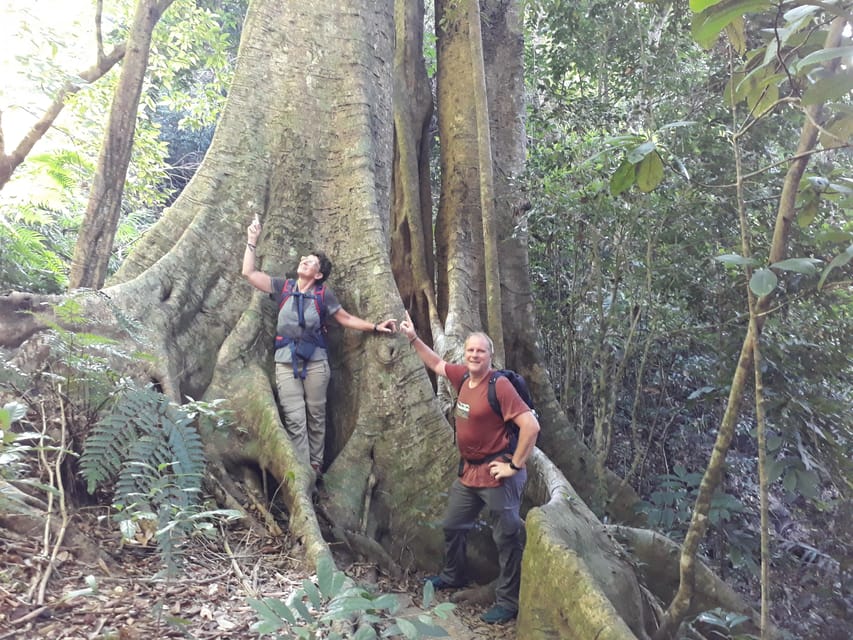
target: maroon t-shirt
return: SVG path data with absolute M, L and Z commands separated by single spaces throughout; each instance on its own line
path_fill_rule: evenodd
M 452 386 L 456 389 L 460 389 L 454 411 L 457 445 L 463 458 L 467 460 L 479 460 L 508 449 L 509 440 L 504 423 L 530 410 L 509 381 L 503 377 L 497 377 L 495 389 L 498 402 L 502 410 L 503 417 L 497 415 L 488 403 L 488 377 L 472 389 L 468 386 L 470 379 L 462 383 L 462 378 L 467 370 L 466 366 L 459 364 L 446 364 L 445 371 Z M 473 465 L 466 462 L 460 479 L 463 484 L 470 487 L 500 487 L 500 480 L 496 480 L 489 474 L 488 463 Z

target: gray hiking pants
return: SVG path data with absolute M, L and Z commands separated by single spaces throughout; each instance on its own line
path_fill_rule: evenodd
M 517 612 L 521 573 L 521 562 L 523 549 L 522 536 L 522 524 L 519 511 L 523 487 L 527 477 L 527 469 L 522 469 L 513 476 L 502 480 L 501 486 L 496 488 L 467 488 L 457 478 L 450 488 L 448 502 L 443 522 L 445 538 L 445 566 L 439 577 L 447 583 L 460 585 L 467 582 L 466 569 L 466 537 L 484 506 L 487 510 L 486 518 L 492 529 L 492 535 L 498 551 L 500 571 L 496 586 L 496 603 L 509 611 Z

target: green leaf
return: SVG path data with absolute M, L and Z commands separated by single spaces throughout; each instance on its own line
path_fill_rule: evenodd
M 819 242 L 837 243 L 850 242 L 853 238 L 853 233 L 837 230 L 831 230 L 818 234 L 814 239 Z
M 317 568 L 317 577 L 319 589 L 326 598 L 331 598 L 337 595 L 337 590 L 334 589 L 335 583 L 334 579 L 335 569 L 334 563 L 329 557 L 324 555 L 318 559 Z
M 727 38 L 737 52 L 742 55 L 747 51 L 747 39 L 745 29 L 745 22 L 742 16 L 733 20 L 730 24 L 726 25 L 725 30 Z
M 675 128 L 685 127 L 692 126 L 698 124 L 697 121 L 691 121 L 676 121 L 669 123 L 665 124 L 658 129 L 658 131 L 662 131 Z
M 725 254 L 720 256 L 715 257 L 714 260 L 726 264 L 732 264 L 740 266 L 754 266 L 758 263 L 754 259 L 741 256 L 737 254 Z
M 782 460 L 768 460 L 766 465 L 767 471 L 767 482 L 775 482 L 782 477 L 782 472 L 784 472 L 787 466 Z
M 649 193 L 659 185 L 663 179 L 664 173 L 664 169 L 662 161 L 658 153 L 655 151 L 645 157 L 638 166 L 636 172 L 637 185 L 643 193 Z
M 419 636 L 418 630 L 413 623 L 407 620 L 402 618 L 397 618 L 396 622 L 400 630 L 405 636 L 407 639 L 412 640 L 417 639 Z
M 778 279 L 774 272 L 766 267 L 755 271 L 750 279 L 749 286 L 753 293 L 757 296 L 762 297 L 771 293 L 776 287 L 778 283 Z
M 446 619 L 450 613 L 454 610 L 456 605 L 451 602 L 442 602 L 434 607 L 433 613 L 437 615 L 443 619 Z
M 4 405 L 3 409 L 8 412 L 8 416 L 11 422 L 16 422 L 24 418 L 27 412 L 27 407 L 23 403 L 12 401 Z M 8 428 L 8 423 L 6 426 Z
M 278 630 L 281 626 L 281 621 L 285 620 L 293 624 L 295 623 L 295 618 L 287 606 L 282 602 L 272 598 L 266 599 L 262 599 L 248 598 L 247 601 L 265 623 L 275 625 L 272 630 Z
M 428 580 L 424 582 L 423 593 L 423 607 L 428 608 L 432 602 L 434 598 L 434 586 L 431 581 Z
M 610 146 L 618 148 L 622 147 L 626 147 L 630 144 L 635 144 L 640 142 L 646 138 L 637 134 L 624 134 L 606 138 L 602 143 L 606 146 Z
M 636 169 L 634 164 L 624 159 L 622 163 L 610 179 L 610 191 L 613 196 L 618 196 L 633 185 L 635 178 Z
M 289 606 L 295 610 L 303 620 L 309 623 L 313 623 L 315 619 L 303 602 L 297 593 L 290 601 Z
M 811 198 L 800 210 L 797 215 L 797 223 L 799 227 L 805 229 L 814 221 L 819 211 L 819 198 Z
M 835 257 L 824 270 L 818 283 L 818 289 L 821 289 L 828 275 L 834 269 L 846 265 L 853 257 L 853 245 L 850 245 L 845 251 Z
M 383 609 L 387 610 L 393 615 L 399 609 L 401 604 L 400 598 L 393 594 L 383 594 L 372 601 L 372 609 Z
M 818 481 L 817 477 L 813 472 L 804 470 L 799 470 L 796 475 L 797 479 L 797 489 L 805 498 L 814 499 L 818 497 Z
M 626 159 L 633 164 L 637 164 L 655 150 L 656 146 L 654 142 L 650 141 L 646 141 L 627 152 Z
M 834 148 L 843 146 L 850 143 L 853 138 L 853 116 L 849 113 L 839 113 L 834 116 L 832 120 L 826 124 L 820 134 L 820 142 L 823 147 L 828 148 Z
M 783 485 L 785 489 L 792 493 L 796 490 L 797 484 L 797 470 L 791 470 L 783 476 Z
M 777 102 L 779 98 L 779 86 L 771 82 L 761 87 L 757 87 L 746 96 L 747 104 L 751 111 L 754 118 L 758 118 L 772 108 Z M 783 74 L 777 74 L 767 79 L 770 81 L 783 78 Z
M 358 629 L 353 637 L 353 640 L 375 640 L 377 637 L 376 633 L 372 626 L 362 624 Z
M 709 48 L 713 45 L 721 31 L 731 22 L 747 13 L 754 13 L 768 8 L 771 4 L 765 0 L 723 0 L 711 4 L 696 2 L 697 7 L 704 5 L 708 5 L 693 17 L 692 26 L 693 38 L 704 48 Z
M 819 50 L 811 53 L 800 60 L 795 66 L 795 69 L 798 73 L 808 66 L 821 63 L 838 58 L 848 58 L 853 56 L 853 46 L 846 46 Z
M 316 585 L 310 579 L 304 579 L 301 586 L 311 602 L 312 606 L 316 609 L 319 609 L 322 604 L 323 599 Z
M 820 261 L 812 258 L 792 258 L 777 262 L 772 264 L 771 267 L 783 270 L 801 273 L 809 275 L 817 273 L 816 263 Z
M 692 12 L 699 13 L 714 5 L 718 4 L 722 0 L 690 0 L 689 5 Z
M 447 631 L 440 626 L 432 624 L 432 621 L 426 616 L 419 616 L 420 619 L 412 620 L 412 624 L 416 627 L 418 634 L 419 632 L 418 638 L 423 637 L 450 637 Z
M 847 69 L 843 72 L 820 74 L 819 78 L 807 88 L 802 97 L 802 103 L 805 105 L 814 105 L 841 98 L 850 94 L 853 89 L 853 69 Z

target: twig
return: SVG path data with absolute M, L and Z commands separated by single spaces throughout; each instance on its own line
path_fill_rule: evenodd
M 66 434 L 66 419 L 60 384 L 58 388 L 58 394 L 61 420 L 60 421 L 61 430 L 60 445 L 54 463 L 55 471 L 51 473 L 51 480 L 55 479 L 56 487 L 58 491 L 61 520 L 60 528 L 51 551 L 49 561 L 46 567 L 40 583 L 37 600 L 37 604 L 42 605 L 44 601 L 45 593 L 50 576 L 66 532 L 68 523 L 68 515 L 61 470 L 61 465 L 64 458 Z M 45 539 L 47 543 L 48 532 L 46 530 Z
M 223 539 L 224 548 L 231 561 L 233 569 L 245 591 L 252 597 L 256 597 L 258 593 L 250 583 L 238 563 L 230 547 L 227 536 L 224 531 L 220 528 Z

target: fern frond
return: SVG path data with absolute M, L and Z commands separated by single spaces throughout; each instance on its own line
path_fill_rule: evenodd
M 203 444 L 200 436 L 193 423 L 194 421 L 183 411 L 179 412 L 172 411 L 163 425 L 165 434 L 173 454 L 173 460 L 175 464 L 174 472 L 178 475 L 187 476 L 196 476 L 200 477 L 203 473 L 206 463 Z

